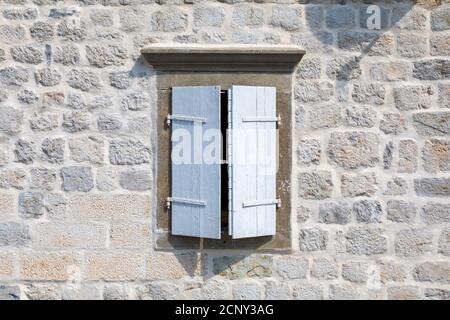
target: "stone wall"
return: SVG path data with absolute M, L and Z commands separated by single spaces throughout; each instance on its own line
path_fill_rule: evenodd
M 368 30 L 366 6 L 358 1 L 306 1 L 282 0 L 241 1 L 151 0 L 0 0 L 0 299 L 61 299 L 262 298 L 275 299 L 450 299 L 450 25 L 450 4 L 421 0 L 418 4 L 396 1 L 375 2 L 381 7 L 381 30 Z M 294 74 L 294 166 L 292 192 L 294 209 L 292 254 L 261 254 L 245 250 L 155 251 L 153 244 L 155 170 L 154 141 L 156 118 L 155 72 L 140 59 L 139 48 L 152 43 L 294 43 L 308 51 Z

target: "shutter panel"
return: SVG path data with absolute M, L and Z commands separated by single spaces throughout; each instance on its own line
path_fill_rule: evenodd
M 172 113 L 169 117 L 172 129 L 172 163 L 171 192 L 172 234 L 177 235 L 219 239 L 221 235 L 220 210 L 220 161 L 205 163 L 202 158 L 203 152 L 210 141 L 203 141 L 203 136 L 207 130 L 212 129 L 220 131 L 220 87 L 215 86 L 207 87 L 174 87 L 172 91 Z M 178 153 L 183 139 L 192 147 L 183 148 L 183 152 Z M 219 153 L 216 159 L 220 159 Z M 186 160 L 181 162 L 179 158 Z
M 231 161 L 229 168 L 231 181 L 230 186 L 230 212 L 229 216 L 230 234 L 233 238 L 241 238 L 274 235 L 276 230 L 276 208 L 277 204 L 276 195 L 277 144 L 276 123 L 276 89 L 272 87 L 261 87 L 233 86 L 230 93 L 229 110 L 231 114 L 231 145 L 229 149 Z

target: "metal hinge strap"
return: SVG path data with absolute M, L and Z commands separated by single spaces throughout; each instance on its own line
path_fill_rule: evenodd
M 202 206 L 206 206 L 207 204 L 207 202 L 202 200 L 191 199 L 185 198 L 172 197 L 168 197 L 167 200 L 167 207 L 170 208 L 170 204 L 173 203 L 189 204 L 193 205 Z
M 172 120 L 188 121 L 193 122 L 207 123 L 206 122 L 207 119 L 203 117 L 197 117 L 181 115 L 173 115 L 169 114 L 167 117 L 167 123 L 170 127 Z
M 244 122 L 275 122 L 278 124 L 280 124 L 281 120 L 280 116 L 275 116 L 277 117 L 243 117 L 242 120 Z
M 278 206 L 276 207 L 281 207 L 281 200 L 279 199 L 274 199 L 272 200 L 263 200 L 245 201 L 243 203 L 243 207 L 261 206 L 266 205 L 276 204 Z

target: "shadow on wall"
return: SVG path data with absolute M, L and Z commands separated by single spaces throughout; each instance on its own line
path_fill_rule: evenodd
M 291 41 L 307 51 L 307 53 L 327 55 L 333 57 L 331 63 L 327 67 L 327 74 L 335 80 L 335 87 L 338 92 L 346 92 L 349 81 L 359 78 L 361 73 L 360 62 L 365 56 L 392 56 L 394 36 L 389 32 L 393 29 L 413 29 L 412 25 L 423 25 L 425 29 L 428 23 L 425 9 L 429 10 L 441 5 L 442 0 L 388 1 L 371 1 L 365 4 L 360 4 L 356 1 L 329 1 L 334 4 L 325 5 L 323 1 L 304 1 L 315 6 L 305 6 L 306 23 L 308 30 L 292 34 Z M 272 276 L 273 256 L 261 254 L 252 255 L 252 252 L 242 253 L 219 254 L 211 257 L 202 250 L 198 250 L 199 255 L 194 258 L 187 258 L 188 253 L 176 253 L 175 257 L 189 276 L 194 277 L 199 265 L 202 270 L 201 274 L 205 280 L 215 275 L 220 274 L 231 279 L 246 277 Z M 131 70 L 132 75 L 136 77 L 142 77 L 154 72 L 141 56 Z M 370 5 L 377 5 L 380 18 L 374 20 L 373 14 L 378 14 L 373 10 L 367 10 Z M 212 259 L 212 270 L 205 270 L 207 259 Z M 355 7 L 360 13 L 355 15 Z M 330 30 L 338 30 L 334 34 Z
M 132 78 L 139 79 L 139 78 L 143 79 L 147 79 L 155 75 L 155 71 L 148 63 L 142 55 L 140 55 L 136 60 L 134 64 L 130 70 L 128 72 L 128 76 Z

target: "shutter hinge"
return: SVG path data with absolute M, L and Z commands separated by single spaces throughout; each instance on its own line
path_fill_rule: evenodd
M 276 122 L 277 126 L 281 124 L 281 118 L 279 115 L 275 117 L 243 117 L 242 120 L 244 122 Z
M 206 206 L 207 204 L 207 202 L 202 200 L 191 199 L 174 197 L 169 197 L 166 199 L 166 203 L 167 209 L 170 209 L 171 205 L 171 203 L 177 203 L 194 205 L 201 206 Z
M 174 120 L 186 121 L 195 122 L 206 123 L 206 121 L 207 119 L 202 117 L 198 117 L 179 115 L 173 115 L 169 114 L 167 117 L 167 125 L 170 126 L 173 119 Z
M 279 199 L 275 199 L 273 200 L 263 200 L 245 201 L 243 203 L 243 207 L 261 206 L 266 205 L 276 204 L 278 209 L 279 208 L 281 207 L 281 200 Z

